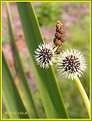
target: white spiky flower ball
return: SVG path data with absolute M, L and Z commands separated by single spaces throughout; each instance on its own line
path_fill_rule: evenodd
M 86 62 L 84 56 L 81 54 L 82 53 L 77 50 L 73 49 L 68 50 L 67 48 L 67 50 L 62 52 L 60 55 L 59 60 L 58 58 L 57 69 L 60 74 L 61 75 L 65 78 L 69 79 L 73 79 L 72 80 L 76 77 L 74 76 L 81 77 L 83 73 L 84 70 L 85 72 L 86 66 Z
M 35 51 L 35 56 L 34 54 L 36 62 L 41 68 L 49 68 L 50 65 L 52 65 L 52 61 L 54 53 L 53 54 L 52 47 L 49 45 L 51 44 L 39 44 L 37 49 Z

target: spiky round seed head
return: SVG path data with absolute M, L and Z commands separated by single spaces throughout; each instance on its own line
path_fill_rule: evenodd
M 72 51 L 72 49 L 70 50 L 63 51 L 63 53 L 61 53 L 59 58 L 58 61 L 57 65 L 57 69 L 60 74 L 61 75 L 65 77 L 66 78 L 70 79 L 74 79 L 75 75 L 76 76 L 80 77 L 83 73 L 84 70 L 85 72 L 86 67 L 86 63 L 85 59 L 82 54 L 78 51 L 73 49 Z
M 49 45 L 48 44 L 44 45 L 45 44 L 40 44 L 36 50 L 35 53 L 35 59 L 37 64 L 40 65 L 41 68 L 49 68 L 49 67 L 52 63 L 53 53 Z

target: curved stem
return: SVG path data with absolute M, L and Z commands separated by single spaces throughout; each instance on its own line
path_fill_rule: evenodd
M 90 118 L 90 102 L 86 93 L 83 87 L 83 86 L 80 81 L 78 77 L 75 77 L 75 82 L 79 90 L 85 105 L 88 113 L 89 115 Z

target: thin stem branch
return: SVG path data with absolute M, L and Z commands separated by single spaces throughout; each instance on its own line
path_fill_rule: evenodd
M 89 115 L 90 118 L 90 102 L 86 93 L 83 86 L 80 81 L 78 77 L 75 77 L 75 82 L 78 88 L 83 100 L 86 107 L 87 111 Z

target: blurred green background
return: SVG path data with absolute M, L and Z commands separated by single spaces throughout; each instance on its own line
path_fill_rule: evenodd
M 42 34 L 44 38 L 44 39 L 47 43 L 52 41 L 54 37 L 55 29 L 56 22 L 59 20 L 64 23 L 65 29 L 66 41 L 63 43 L 62 48 L 63 50 L 71 48 L 77 49 L 81 51 L 85 57 L 87 62 L 87 68 L 83 75 L 80 79 L 90 99 L 90 11 L 90 3 L 88 2 L 33 2 L 32 4 L 35 10 L 40 26 Z M 29 80 L 29 83 L 33 91 L 35 99 L 39 109 L 39 113 L 41 117 L 45 117 L 45 115 L 41 100 L 39 94 L 38 88 L 35 82 L 35 78 L 31 68 L 30 58 L 24 40 L 25 39 L 22 30 L 16 5 L 15 3 L 11 3 L 11 7 L 12 11 L 11 11 L 16 34 L 16 42 L 22 59 L 23 65 L 25 69 L 26 74 Z M 54 69 L 60 88 L 61 89 L 65 105 L 71 118 L 87 118 L 88 116 L 87 112 L 86 111 L 85 106 L 79 93 L 74 81 L 70 80 L 66 80 L 59 76 L 57 72 L 58 71 Z M 2 13 L 2 28 L 2 41 L 4 54 L 5 54 L 13 75 L 16 81 L 16 83 L 21 93 L 21 86 L 19 82 L 15 73 L 14 63 L 12 54 L 12 50 L 10 44 L 9 36 L 7 26 L 7 22 L 6 7 L 4 3 L 3 2 Z M 4 104 L 3 103 L 3 113 L 5 110 Z

